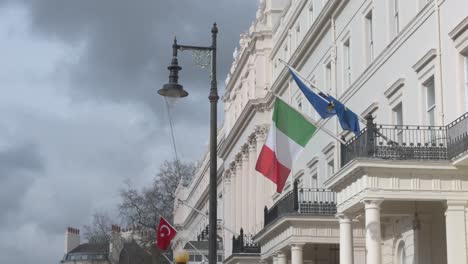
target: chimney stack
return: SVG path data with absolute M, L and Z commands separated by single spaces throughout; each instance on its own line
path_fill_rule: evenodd
M 75 228 L 69 227 L 68 227 L 65 233 L 65 254 L 69 253 L 70 251 L 74 249 L 78 246 L 80 245 L 80 230 Z

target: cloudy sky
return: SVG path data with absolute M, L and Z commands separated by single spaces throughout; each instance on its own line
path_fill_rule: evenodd
M 219 87 L 223 89 L 225 79 L 240 32 L 246 31 L 256 12 L 257 0 L 73 0 L 0 0 L 0 263 L 58 263 L 63 255 L 64 231 L 67 226 L 81 227 L 89 222 L 94 211 L 112 211 L 119 201 L 118 192 L 126 178 L 138 187 L 148 184 L 161 161 L 171 157 L 168 123 L 163 101 L 155 92 L 167 80 L 172 38 L 176 35 L 182 44 L 209 45 L 211 24 L 215 21 L 219 24 Z M 193 65 L 190 55 L 186 52 L 179 58 L 182 65 L 181 82 L 191 94 L 182 102 L 177 102 L 173 110 L 177 142 L 181 158 L 187 161 L 197 160 L 204 151 L 208 138 L 209 105 L 207 99 L 209 84 L 207 71 L 198 69 Z

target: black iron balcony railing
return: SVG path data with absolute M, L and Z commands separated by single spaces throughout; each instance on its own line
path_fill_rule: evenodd
M 295 180 L 293 190 L 283 197 L 269 209 L 265 206 L 264 213 L 264 226 L 266 226 L 275 220 L 285 215 L 292 214 L 301 214 L 323 216 L 332 216 L 336 214 L 336 194 L 331 191 L 323 189 L 298 188 L 298 182 Z
M 244 234 L 244 232 L 242 228 L 240 230 L 240 235 L 236 238 L 234 235 L 232 239 L 233 241 L 232 254 L 239 253 L 245 253 L 256 254 L 260 253 L 260 246 L 257 244 L 253 242 L 252 235 Z
M 354 159 L 362 157 L 395 160 L 450 160 L 468 151 L 468 113 L 465 113 L 454 121 L 446 126 L 420 126 L 398 125 L 377 125 L 373 123 L 373 118 L 368 115 L 366 128 L 361 131 L 359 135 L 354 137 L 345 144 L 342 145 L 341 152 L 342 167 Z
M 448 125 L 447 126 L 448 146 L 447 144 L 448 159 L 452 159 L 465 152 L 468 150 L 468 113 L 461 116 Z

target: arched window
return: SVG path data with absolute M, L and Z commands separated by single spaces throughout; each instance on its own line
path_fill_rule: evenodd
M 406 255 L 405 243 L 406 242 L 402 241 L 398 244 L 397 255 L 398 264 L 407 264 Z

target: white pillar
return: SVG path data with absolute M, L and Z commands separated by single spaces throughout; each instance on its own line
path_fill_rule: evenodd
M 376 200 L 364 200 L 365 207 L 366 239 L 366 250 L 367 254 L 366 259 L 366 263 L 373 264 L 381 264 L 381 233 L 380 210 L 380 205 L 383 200 Z
M 257 224 L 259 228 L 263 228 L 264 224 L 264 207 L 271 202 L 271 198 L 270 193 L 267 189 L 269 186 L 269 180 L 260 173 L 256 172 L 257 185 L 257 189 L 256 191 L 258 196 L 257 197 L 259 205 L 259 209 L 257 212 Z M 256 149 L 257 155 L 256 153 L 256 158 L 258 157 L 262 149 L 265 142 L 269 126 L 262 125 L 258 125 L 255 129 L 256 139 L 257 144 Z M 272 186 L 274 185 L 270 184 Z
M 242 227 L 245 231 L 249 230 L 249 219 L 249 215 L 248 214 L 250 209 L 249 208 L 251 205 L 248 204 L 249 189 L 249 179 L 250 181 L 249 172 L 249 156 L 248 145 L 244 144 L 242 148 L 242 192 L 243 190 L 242 197 L 242 203 L 241 207 L 242 213 Z
M 231 203 L 232 199 L 231 182 L 231 171 L 228 169 L 225 174 L 224 182 L 224 186 L 225 190 L 223 199 L 225 202 L 224 214 L 222 218 L 225 226 L 229 228 L 233 228 L 233 223 L 231 213 Z M 225 229 L 224 230 L 224 246 L 225 256 L 229 256 L 232 251 L 232 234 Z
M 352 221 L 348 215 L 342 214 L 338 214 L 337 217 L 339 218 L 340 230 L 340 264 L 353 264 L 354 257 L 353 254 L 353 248 L 352 225 Z
M 273 262 L 272 260 L 273 264 L 278 264 L 278 258 L 276 253 L 274 254 L 273 255 Z
M 303 264 L 303 249 L 304 243 L 296 243 L 291 245 L 291 264 Z
M 242 195 L 243 197 L 242 184 L 243 179 L 242 172 L 242 158 L 240 153 L 236 157 L 236 201 L 234 201 L 234 205 L 236 209 L 235 215 L 236 219 L 236 232 L 239 232 L 240 228 L 242 228 Z
M 446 232 L 447 254 L 447 264 L 466 264 L 467 262 L 466 234 L 465 219 L 465 210 L 467 203 L 466 201 L 447 201 L 447 208 L 445 213 L 446 219 Z
M 277 258 L 278 260 L 277 264 L 287 264 L 287 260 L 286 256 L 283 252 L 279 251 L 277 254 Z
M 233 231 L 237 231 L 236 206 L 237 193 L 236 192 L 237 180 L 237 176 L 235 162 L 232 162 L 230 165 L 231 176 L 230 193 L 230 200 L 231 198 L 230 205 L 230 217 L 232 225 L 228 227 L 235 230 Z
M 248 229 L 250 233 L 254 234 L 257 230 L 255 229 L 257 222 L 256 215 L 256 211 L 263 210 L 257 207 L 257 194 L 256 177 L 258 177 L 255 172 L 256 158 L 256 146 L 255 137 L 249 139 L 249 176 L 248 174 L 249 182 L 249 200 L 248 198 L 249 204 L 248 208 L 249 210 L 249 214 L 248 221 L 249 225 Z

